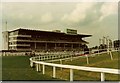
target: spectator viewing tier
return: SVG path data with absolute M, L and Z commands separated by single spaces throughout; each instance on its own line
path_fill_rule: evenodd
M 84 48 L 85 44 L 87 44 L 89 43 L 81 39 L 85 37 L 90 37 L 91 35 L 75 34 L 69 34 L 61 32 L 44 31 L 37 30 L 23 29 L 17 29 L 12 31 L 7 31 L 3 32 L 3 42 L 5 46 L 4 45 L 4 49 L 9 50 L 25 50 L 23 51 L 28 50 L 48 50 L 46 51 L 51 50 L 71 50 L 75 49 L 79 50 L 83 48 Z

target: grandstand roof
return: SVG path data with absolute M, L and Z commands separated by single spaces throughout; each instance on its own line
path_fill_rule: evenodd
M 89 37 L 93 35 L 78 34 L 69 34 L 61 32 L 57 32 L 49 31 L 44 31 L 38 30 L 26 29 L 18 28 L 20 29 L 13 30 L 8 32 L 20 31 L 18 30 L 25 31 L 32 31 L 38 33 L 42 32 L 40 33 L 52 34 L 57 34 L 67 36 L 71 36 L 75 37 L 76 36 L 84 38 L 82 37 Z

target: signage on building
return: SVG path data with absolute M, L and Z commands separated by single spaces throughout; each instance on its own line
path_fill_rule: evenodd
M 65 31 L 69 34 L 77 34 L 77 30 L 72 29 L 68 29 Z

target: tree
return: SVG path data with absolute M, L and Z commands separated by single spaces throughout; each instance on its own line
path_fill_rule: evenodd
M 120 48 L 120 40 L 116 40 L 112 43 L 114 43 L 114 48 L 117 49 L 115 48 Z
M 106 49 L 107 47 L 107 45 L 105 44 L 100 44 L 99 49 Z

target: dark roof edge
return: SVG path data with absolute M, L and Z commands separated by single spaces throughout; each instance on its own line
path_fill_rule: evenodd
M 82 34 L 69 34 L 62 32 L 58 32 L 48 31 L 36 30 L 29 29 L 17 28 L 17 29 L 9 31 L 7 32 L 12 32 L 22 29 L 22 30 L 26 30 L 37 31 L 47 32 L 58 33 L 69 35 L 80 35 L 84 37 L 89 37 L 93 35 L 88 35 L 84 34 L 86 35 Z

